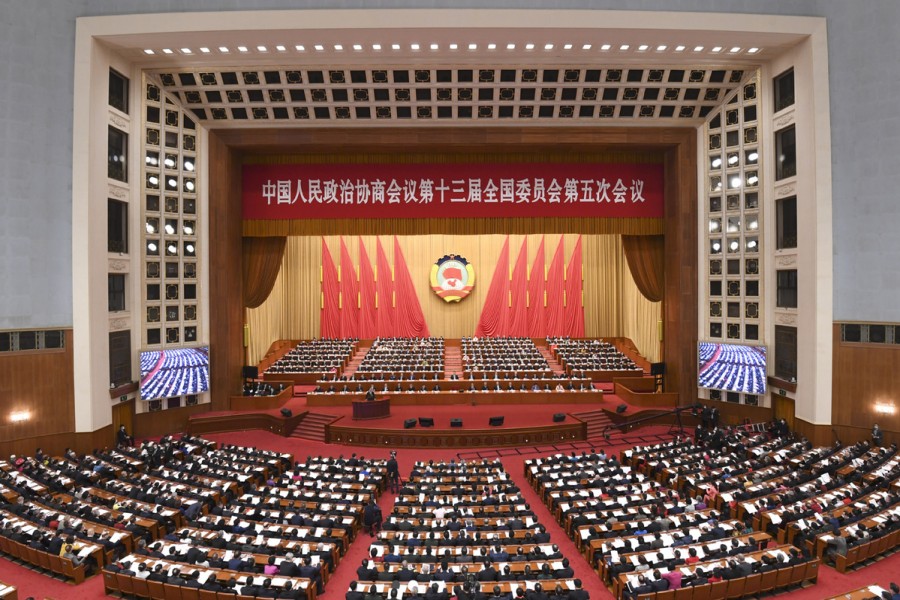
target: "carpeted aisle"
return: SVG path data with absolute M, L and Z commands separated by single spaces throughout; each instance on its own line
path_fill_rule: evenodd
M 613 598 L 586 561 L 579 553 L 527 482 L 524 475 L 524 460 L 537 454 L 516 455 L 516 449 L 504 449 L 503 464 L 522 491 L 523 496 L 535 512 L 539 522 L 545 525 L 553 541 L 570 560 L 577 577 L 582 579 L 593 600 L 600 600 Z M 818 585 L 777 595 L 792 600 L 817 600 L 874 583 L 886 587 L 890 581 L 900 580 L 900 554 L 896 553 L 869 566 L 847 574 L 840 574 L 828 567 L 821 567 Z M 0 558 L 0 581 L 18 586 L 18 597 L 23 600 L 30 596 L 58 600 L 104 598 L 102 576 L 95 577 L 78 587 L 72 586 Z M 333 445 L 329 446 L 296 438 L 285 438 L 263 431 L 248 431 L 207 436 L 215 441 L 289 452 L 302 461 L 308 455 L 348 456 L 354 452 L 359 455 L 378 458 L 387 458 L 390 448 L 357 448 Z M 367 553 L 372 538 L 362 532 L 354 542 L 331 578 L 321 600 L 343 600 L 348 585 L 356 576 L 356 570 Z M 460 450 L 447 449 L 435 450 L 402 449 L 398 451 L 401 474 L 408 473 L 414 460 L 454 460 Z M 388 515 L 393 507 L 394 495 L 386 492 L 379 501 L 384 515 Z M 616 452 L 631 445 L 602 444 L 597 440 L 597 447 L 605 447 L 608 452 Z M 643 430 L 649 433 L 665 433 L 666 427 L 654 427 Z

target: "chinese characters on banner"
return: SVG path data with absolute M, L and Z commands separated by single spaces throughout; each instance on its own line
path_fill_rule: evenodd
M 490 164 L 290 165 L 243 165 L 243 219 L 253 220 L 324 218 L 418 218 L 441 217 L 477 218 L 504 217 L 663 217 L 663 166 L 659 164 L 578 164 L 524 163 L 520 164 Z

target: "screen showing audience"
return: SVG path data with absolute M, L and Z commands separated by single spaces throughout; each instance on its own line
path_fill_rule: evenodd
M 141 352 L 140 359 L 141 374 L 140 391 L 142 400 L 149 400 L 201 393 L 209 390 L 209 347 L 198 347 L 196 348 L 180 348 Z
M 752 346 L 706 342 L 699 342 L 699 363 L 698 384 L 702 387 L 751 394 L 764 394 L 766 390 L 767 355 L 765 346 Z

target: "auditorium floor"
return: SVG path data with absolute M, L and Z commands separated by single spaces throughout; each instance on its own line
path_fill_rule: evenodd
M 537 454 L 509 455 L 509 449 L 504 449 L 503 463 L 536 513 L 540 522 L 546 526 L 552 540 L 571 561 L 577 577 L 582 579 L 593 600 L 613 598 L 550 514 L 524 477 L 524 460 Z M 821 599 L 873 583 L 886 587 L 889 582 L 900 579 L 900 553 L 895 553 L 869 566 L 846 574 L 841 574 L 828 567 L 821 567 L 818 585 L 778 596 L 800 600 Z M 77 588 L 4 560 L 0 560 L 0 581 L 18 586 L 18 598 L 23 599 L 30 597 L 61 599 L 104 598 L 102 577 L 95 577 Z M 370 457 L 387 458 L 389 448 L 357 448 L 322 444 L 294 438 L 285 438 L 263 431 L 247 431 L 236 433 L 214 434 L 205 437 L 220 442 L 290 452 L 300 460 L 309 455 L 349 456 L 351 452 Z M 355 577 L 355 571 L 366 552 L 371 538 L 363 534 L 350 546 L 320 600 L 343 600 L 348 583 Z M 465 450 L 400 450 L 398 456 L 401 473 L 409 471 L 413 461 L 430 459 L 448 460 L 457 458 L 457 453 Z M 393 505 L 394 496 L 388 492 L 379 501 L 386 515 Z M 669 428 L 658 426 L 643 429 L 642 433 L 664 435 Z M 605 445 L 607 452 L 617 452 L 631 445 Z

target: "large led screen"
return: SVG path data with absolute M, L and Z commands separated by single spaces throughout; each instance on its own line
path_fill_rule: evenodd
M 751 394 L 764 394 L 766 390 L 767 364 L 766 348 L 762 346 L 752 346 L 706 342 L 700 342 L 698 354 L 699 360 L 698 385 L 702 387 Z
M 140 390 L 142 400 L 151 400 L 193 394 L 198 394 L 209 390 L 209 347 L 200 347 L 196 348 L 180 348 L 140 352 L 140 367 L 141 371 Z

